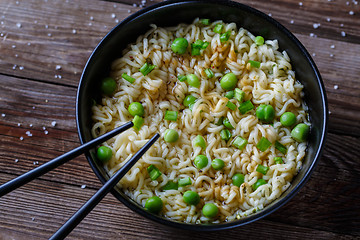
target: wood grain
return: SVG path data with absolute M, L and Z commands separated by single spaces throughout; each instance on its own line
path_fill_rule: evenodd
M 360 198 L 360 151 L 360 54 L 360 5 L 352 1 L 341 0 L 331 1 L 311 0 L 295 1 L 289 0 L 240 1 L 271 15 L 295 34 L 313 57 L 322 75 L 327 92 L 330 111 L 329 132 L 323 154 L 309 181 L 290 202 L 274 213 L 264 219 L 242 227 L 218 232 L 200 233 L 170 228 L 150 221 L 129 210 L 111 195 L 107 196 L 70 235 L 69 239 L 234 239 L 245 237 L 249 239 L 261 238 L 274 239 L 360 239 L 360 207 L 358 203 Z M 68 151 L 79 145 L 75 120 L 75 106 L 77 85 L 83 68 L 91 52 L 104 35 L 120 21 L 143 6 L 141 0 L 116 0 L 112 1 L 90 0 L 22 0 L 17 1 L 3 0 L 0 4 L 0 133 L 0 184 L 32 169 L 43 163 Z M 1 198 L 0 203 L 0 239 L 46 239 L 58 229 L 101 185 L 89 166 L 84 156 L 80 156 L 53 171 Z M 160 0 L 146 1 L 146 7 Z M 344 38 L 341 34 L 342 30 L 347 34 Z M 317 29 L 314 24 L 321 23 Z

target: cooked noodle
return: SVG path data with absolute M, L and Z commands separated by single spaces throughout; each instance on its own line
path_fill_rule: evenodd
M 226 24 L 221 21 L 217 21 L 208 26 L 202 26 L 197 18 L 191 25 L 181 24 L 175 27 L 163 28 L 151 25 L 151 30 L 136 39 L 136 43 L 129 45 L 123 52 L 123 56 L 112 63 L 110 76 L 117 80 L 117 90 L 111 97 L 103 95 L 102 102 L 92 108 L 94 124 L 92 130 L 93 138 L 103 134 L 133 119 L 127 109 L 131 102 L 141 102 L 145 109 L 144 124 L 138 132 L 132 128 L 103 144 L 113 150 L 112 159 L 104 165 L 111 177 L 149 139 L 157 132 L 163 136 L 165 129 L 174 129 L 179 133 L 180 139 L 174 143 L 168 143 L 161 137 L 145 155 L 120 181 L 119 185 L 127 195 L 143 206 L 148 198 L 155 195 L 160 197 L 165 204 L 160 214 L 173 220 L 190 223 L 219 222 L 232 220 L 246 216 L 261 209 L 279 197 L 290 186 L 292 179 L 301 168 L 306 149 L 307 143 L 298 143 L 291 138 L 290 129 L 281 125 L 279 118 L 285 112 L 294 112 L 298 122 L 308 123 L 305 105 L 301 98 L 303 86 L 297 81 L 287 53 L 278 51 L 278 40 L 266 40 L 264 45 L 258 47 L 255 43 L 255 36 L 243 28 L 238 29 L 235 23 Z M 273 124 L 265 124 L 258 120 L 253 109 L 244 115 L 225 106 L 228 100 L 224 97 L 225 91 L 220 87 L 219 78 L 232 71 L 239 79 L 237 87 L 245 91 L 245 100 L 251 100 L 255 107 L 261 104 L 271 104 L 275 110 L 275 118 Z M 170 47 L 173 40 L 179 37 L 186 38 L 190 44 L 198 39 L 211 43 L 199 56 L 192 56 L 188 53 L 181 55 L 174 54 Z M 235 129 L 231 130 L 233 138 L 227 143 L 220 138 L 220 131 L 225 127 L 214 123 L 222 116 L 227 117 Z M 287 147 L 287 155 L 282 155 L 273 144 L 263 153 L 255 146 L 263 136 L 272 143 L 278 141 Z M 178 189 L 162 191 L 162 187 L 170 180 L 176 181 L 185 177 L 191 177 L 192 184 Z M 219 209 L 219 215 L 212 220 L 202 216 L 201 209 L 204 203 L 215 203 Z M 182 194 L 188 190 L 196 191 L 201 196 L 201 202 L 196 206 L 187 205 L 183 200 Z M 178 81 L 177 75 L 196 74 L 202 80 L 199 88 L 192 87 L 185 82 Z M 221 43 L 219 34 L 214 33 L 213 28 L 218 23 L 224 24 L 224 31 L 231 31 L 230 39 L 225 43 Z M 206 155 L 210 164 L 200 170 L 194 166 L 193 161 L 198 154 Z M 230 144 L 236 135 L 248 140 L 246 147 L 242 151 Z M 157 180 L 151 180 L 146 168 L 152 164 L 163 173 Z M 205 150 L 192 146 L 192 140 L 198 135 L 202 135 L 207 143 Z M 145 77 L 138 69 L 150 60 L 157 67 Z M 232 176 L 239 172 L 245 174 L 245 182 L 239 187 L 232 185 Z M 191 110 L 182 105 L 184 97 L 190 94 L 198 99 Z M 225 163 L 225 167 L 219 171 L 214 170 L 210 163 L 214 158 L 221 158 Z M 179 111 L 177 122 L 164 120 L 166 110 Z M 269 171 L 264 176 L 255 169 L 260 164 L 270 167 Z M 255 190 L 251 187 L 260 177 L 268 182 Z M 124 72 L 137 80 L 132 84 L 126 81 L 121 76 Z M 247 60 L 253 60 L 261 62 L 260 68 L 252 68 Z M 210 68 L 216 75 L 209 80 L 203 70 Z M 284 164 L 274 164 L 274 158 L 278 156 L 283 156 Z M 238 104 L 233 98 L 231 102 Z

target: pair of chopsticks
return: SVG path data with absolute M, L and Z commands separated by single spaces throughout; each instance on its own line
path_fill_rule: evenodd
M 143 155 L 155 142 L 160 136 L 157 132 L 130 160 L 126 162 L 124 166 L 114 175 L 71 217 L 50 239 L 64 239 L 91 211 L 106 195 L 110 191 L 111 191 L 120 180 Z M 105 134 L 82 145 L 50 161 L 18 177 L 0 186 L 0 197 L 1 197 L 19 187 L 65 163 L 72 159 L 93 148 L 103 142 L 128 129 L 133 126 L 133 122 L 129 122 Z

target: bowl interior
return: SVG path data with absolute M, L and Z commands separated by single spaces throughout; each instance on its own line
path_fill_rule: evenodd
M 261 35 L 266 39 L 277 39 L 281 50 L 287 51 L 297 78 L 304 86 L 304 99 L 308 106 L 309 117 L 312 125 L 306 157 L 303 161 L 303 166 L 300 172 L 293 180 L 291 187 L 278 199 L 269 205 L 263 210 L 244 218 L 235 221 L 213 225 L 197 225 L 174 222 L 146 212 L 139 205 L 129 198 L 119 189 L 115 188 L 112 192 L 121 202 L 136 212 L 151 219 L 171 226 L 196 230 L 214 230 L 228 228 L 245 224 L 263 217 L 274 211 L 291 199 L 307 180 L 320 155 L 326 133 L 327 107 L 325 91 L 320 75 L 312 59 L 301 43 L 286 29 L 280 24 L 265 14 L 242 4 L 229 1 L 167 1 L 149 7 L 138 12 L 125 19 L 106 35 L 93 52 L 87 63 L 81 78 L 78 91 L 76 111 L 79 136 L 82 144 L 92 139 L 90 131 L 92 123 L 91 116 L 92 100 L 101 98 L 98 89 L 99 80 L 109 75 L 111 62 L 116 58 L 120 57 L 123 49 L 128 44 L 135 41 L 137 37 L 150 29 L 150 24 L 155 24 L 159 26 L 172 26 L 182 23 L 190 23 L 196 18 L 208 18 L 212 20 L 222 20 L 226 22 L 235 22 L 238 28 L 243 27 L 255 35 Z M 109 178 L 101 163 L 96 162 L 94 150 L 87 154 L 88 161 L 96 174 L 103 183 Z

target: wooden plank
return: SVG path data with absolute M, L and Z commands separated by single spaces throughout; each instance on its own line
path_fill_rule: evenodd
M 289 217 L 287 210 L 279 210 L 278 214 L 284 223 L 273 222 L 269 217 L 251 224 L 230 230 L 215 232 L 194 232 L 170 228 L 153 222 L 142 217 L 134 213 L 121 204 L 113 196 L 108 195 L 73 231 L 69 236 L 69 239 L 163 239 L 173 239 L 174 235 L 178 239 L 220 239 L 237 238 L 241 235 L 251 239 L 257 237 L 260 231 L 263 238 L 273 239 L 282 236 L 287 236 L 287 239 L 309 238 L 316 236 L 317 239 L 332 239 L 338 237 L 350 237 L 353 235 L 347 234 L 339 235 L 335 233 L 287 224 L 285 220 Z M 0 203 L 0 238 L 6 238 L 12 236 L 17 239 L 44 239 L 49 237 L 94 193 L 94 189 L 81 189 L 77 187 L 65 184 L 56 183 L 52 183 L 42 180 L 37 180 L 25 186 L 21 192 L 13 192 L 3 197 Z M 0 177 L 0 181 L 5 181 L 12 176 L 3 173 Z M 39 191 L 38 185 L 47 185 L 46 189 L 44 188 Z M 297 204 L 293 200 L 292 204 Z M 302 219 L 301 223 L 306 219 Z

